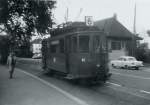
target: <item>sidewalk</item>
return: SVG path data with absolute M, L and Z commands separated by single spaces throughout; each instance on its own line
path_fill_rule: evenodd
M 9 75 L 8 70 L 5 66 L 1 66 L 0 64 L 0 105 L 81 105 L 82 103 L 77 102 L 71 98 L 67 97 L 70 95 L 65 95 L 65 92 L 64 95 L 62 91 L 62 93 L 53 87 L 51 87 L 43 83 L 37 79 L 30 76 L 22 72 L 18 69 L 16 69 L 14 73 L 14 77 L 13 79 L 9 79 Z

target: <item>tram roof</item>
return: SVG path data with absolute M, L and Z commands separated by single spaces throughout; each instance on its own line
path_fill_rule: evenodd
M 74 23 L 70 23 L 65 26 L 65 25 L 64 23 L 63 27 L 59 27 L 55 29 L 52 29 L 50 33 L 52 37 L 55 36 L 64 34 L 69 33 L 79 32 L 82 31 L 82 32 L 85 31 L 102 31 L 96 26 L 88 26 L 83 22 L 72 22 Z

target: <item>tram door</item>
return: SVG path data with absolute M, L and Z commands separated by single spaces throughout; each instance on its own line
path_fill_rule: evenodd
M 93 36 L 93 52 L 95 56 L 94 56 L 96 63 L 101 65 L 102 69 L 104 70 L 107 63 L 108 56 L 107 55 L 107 50 L 106 39 L 102 36 L 98 35 L 94 35 L 96 36 Z
M 101 46 L 100 35 L 94 35 L 93 38 L 93 58 L 95 62 L 93 63 L 97 64 L 102 65 L 101 62 Z
M 66 68 L 67 70 L 65 71 L 69 72 L 70 66 L 69 61 L 71 49 L 71 36 L 67 36 L 65 40 L 65 48 L 66 62 Z
M 78 73 L 77 68 L 78 70 L 78 63 L 77 58 L 78 60 L 77 46 L 77 36 L 75 35 L 70 36 L 72 35 L 66 37 L 66 39 L 65 44 L 66 42 L 65 48 L 66 46 L 66 67 L 68 71 L 69 75 L 70 74 L 76 75 Z

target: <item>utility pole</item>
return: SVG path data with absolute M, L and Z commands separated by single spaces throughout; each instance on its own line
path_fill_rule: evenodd
M 134 47 L 137 47 L 137 43 L 135 38 L 137 34 L 136 33 L 136 4 L 135 2 L 134 13 L 134 18 L 133 29 L 132 42 L 132 56 L 135 56 L 135 50 L 136 48 Z
M 136 36 L 136 4 L 135 2 L 134 13 L 134 23 L 133 28 L 133 32 Z

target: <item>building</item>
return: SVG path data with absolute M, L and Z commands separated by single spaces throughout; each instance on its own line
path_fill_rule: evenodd
M 42 40 L 43 39 L 39 38 L 34 40 L 33 39 L 31 49 L 33 54 L 37 54 L 41 53 L 42 43 L 41 45 Z
M 33 36 L 32 38 L 31 45 L 32 43 L 31 50 L 33 54 L 40 54 L 41 52 L 42 44 L 42 40 L 45 39 L 49 38 L 50 36 L 50 34 L 46 34 L 42 36 Z
M 96 26 L 101 30 L 102 30 L 106 33 L 109 55 L 109 60 L 112 60 L 118 58 L 119 56 L 128 55 L 133 55 L 134 52 L 133 52 L 136 47 L 136 41 L 139 40 L 143 39 L 134 35 L 124 26 L 118 21 L 116 15 L 113 16 L 113 17 L 98 21 L 95 21 L 94 24 Z

